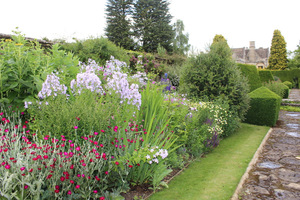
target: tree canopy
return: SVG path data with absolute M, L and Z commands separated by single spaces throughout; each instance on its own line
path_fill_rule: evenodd
M 270 56 L 269 60 L 269 64 L 268 68 L 272 70 L 283 70 L 287 68 L 287 63 L 288 61 L 287 56 L 286 43 L 284 38 L 279 30 L 274 30 L 272 41 Z

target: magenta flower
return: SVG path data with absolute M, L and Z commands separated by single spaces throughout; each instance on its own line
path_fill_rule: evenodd
M 96 193 L 99 191 L 95 190 L 92 192 Z
M 28 185 L 24 185 L 24 189 L 27 189 L 28 187 Z
M 78 126 L 74 126 L 74 129 L 78 129 Z
M 80 188 L 80 185 L 76 185 L 75 188 L 78 189 Z
M 6 169 L 10 169 L 11 166 L 10 165 L 6 165 L 5 167 Z
M 21 171 L 25 170 L 25 167 L 21 167 L 20 169 Z
M 74 148 L 78 151 L 80 151 L 80 147 L 78 147 Z
M 73 194 L 72 193 L 70 189 L 67 193 L 69 195 Z

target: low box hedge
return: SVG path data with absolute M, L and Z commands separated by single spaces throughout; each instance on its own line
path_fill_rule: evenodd
M 261 87 L 249 93 L 250 99 L 250 106 L 251 106 L 247 113 L 245 118 L 245 122 L 248 123 L 258 125 L 275 126 L 276 122 L 278 119 L 281 101 L 281 97 L 276 94 L 265 87 Z
M 258 71 L 255 65 L 253 65 L 237 63 L 238 68 L 239 68 L 244 76 L 247 77 L 249 86 L 250 88 L 250 92 L 262 86 L 262 85 Z
M 284 90 L 283 97 L 284 98 L 288 98 L 289 94 L 289 88 L 286 84 L 282 83 L 280 84 L 282 84 L 284 89 L 282 90 Z

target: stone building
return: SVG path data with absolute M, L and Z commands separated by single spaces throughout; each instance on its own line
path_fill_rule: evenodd
M 232 48 L 232 57 L 239 63 L 255 65 L 259 69 L 264 69 L 268 67 L 268 60 L 270 55 L 269 48 L 263 48 L 261 47 L 257 49 L 255 49 L 255 41 L 250 41 L 250 46 L 249 48 L 245 47 L 241 48 Z

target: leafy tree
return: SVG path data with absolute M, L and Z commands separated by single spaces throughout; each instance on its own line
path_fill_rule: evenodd
M 219 42 L 224 42 L 228 47 L 229 49 L 229 46 L 227 42 L 227 41 L 224 36 L 220 34 L 221 35 L 217 34 L 216 34 L 213 40 L 213 43 L 211 44 L 215 44 Z
M 129 17 L 132 12 L 132 10 L 133 0 L 107 0 L 106 10 L 107 12 L 107 26 L 105 30 L 106 31 L 106 35 L 109 40 L 113 42 L 117 45 L 122 47 L 126 49 L 133 49 L 134 45 L 134 42 L 132 37 L 131 24 Z
M 274 30 L 272 41 L 270 56 L 269 61 L 269 67 L 267 68 L 274 70 L 283 70 L 287 68 L 287 63 L 288 61 L 287 56 L 286 43 L 284 38 L 279 30 Z
M 184 25 L 182 20 L 177 20 L 175 24 L 173 25 L 175 32 L 175 37 L 173 41 L 173 50 L 174 52 L 182 55 L 188 52 L 190 48 L 190 44 L 188 44 L 189 39 L 189 35 L 183 33 L 184 29 Z
M 202 53 L 197 56 L 191 58 L 187 64 L 183 68 L 181 72 L 180 85 L 182 90 L 186 91 L 190 98 L 203 99 L 207 98 L 210 100 L 215 100 L 221 98 L 227 100 L 230 106 L 231 110 L 236 112 L 239 118 L 243 119 L 249 107 L 249 102 L 250 100 L 248 94 L 249 88 L 247 80 L 242 75 L 235 62 L 231 57 L 231 51 L 226 42 L 222 41 L 211 45 L 209 53 Z
M 300 45 L 296 46 L 299 48 L 297 49 L 290 54 L 292 54 L 292 58 L 290 60 L 289 58 L 288 67 L 290 69 L 300 68 Z
M 172 16 L 169 13 L 169 7 L 168 9 L 169 4 L 167 0 L 137 0 L 134 6 L 133 16 L 134 22 L 134 31 L 139 42 L 144 51 L 149 52 L 153 52 L 157 50 L 159 43 L 163 47 L 169 52 L 172 50 L 171 44 L 174 37 L 174 31 L 170 24 Z

